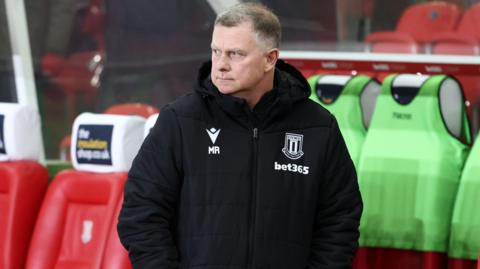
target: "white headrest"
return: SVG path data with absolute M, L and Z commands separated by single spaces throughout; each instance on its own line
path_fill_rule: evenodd
M 323 75 L 325 76 L 321 76 L 319 80 L 318 79 L 317 84 L 325 84 L 342 85 L 346 85 L 348 81 L 353 77 L 349 75 Z
M 33 160 L 37 161 L 40 159 L 42 146 L 40 117 L 37 111 L 30 107 L 24 105 L 9 103 L 0 103 L 0 161 L 17 160 Z
M 410 74 L 401 74 L 396 77 L 395 78 L 392 84 L 393 87 L 411 87 L 420 88 L 423 84 L 430 76 L 426 75 Z
M 156 114 L 151 115 L 147 120 L 145 124 L 144 134 L 144 138 L 148 135 L 151 129 L 155 124 L 158 118 L 159 114 L 160 113 L 156 113 Z
M 369 127 L 375 106 L 376 102 L 381 90 L 381 85 L 375 80 L 370 80 L 370 81 L 364 88 L 360 96 L 362 113 L 364 126 L 367 128 Z
M 462 126 L 463 120 L 462 115 L 464 107 L 463 95 L 461 87 L 457 81 L 451 78 L 446 78 L 442 83 L 440 87 L 440 107 L 443 119 L 448 130 L 456 137 L 460 138 L 462 133 Z
M 130 169 L 132 162 L 138 151 L 143 140 L 143 134 L 145 119 L 138 116 L 128 116 L 86 113 L 82 113 L 75 119 L 72 132 L 71 149 L 71 155 L 74 168 L 78 170 L 104 173 L 111 172 L 125 172 Z

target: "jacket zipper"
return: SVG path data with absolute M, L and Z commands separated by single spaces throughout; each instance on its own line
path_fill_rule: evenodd
M 249 237 L 248 260 L 248 267 L 253 268 L 254 245 L 255 237 L 256 208 L 257 184 L 257 178 L 258 146 L 258 128 L 253 128 L 253 161 L 252 190 L 251 213 L 250 233 Z

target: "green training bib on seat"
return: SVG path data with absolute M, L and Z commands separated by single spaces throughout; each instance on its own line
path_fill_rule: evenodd
M 358 163 L 360 153 L 371 117 L 377 96 L 380 90 L 380 86 L 377 81 L 369 77 L 365 76 L 331 75 L 317 75 L 307 79 L 310 85 L 311 91 L 310 99 L 318 103 L 326 108 L 335 116 L 337 120 L 351 157 L 356 167 Z
M 449 256 L 455 258 L 476 260 L 480 252 L 480 138 L 477 138 L 472 150 L 466 162 L 460 182 L 452 217 L 449 250 L 448 252 Z
M 453 79 L 444 75 L 426 76 L 406 75 L 391 75 L 384 80 L 360 158 L 358 173 L 360 187 L 364 203 L 364 208 L 360 228 L 360 246 L 447 252 L 447 247 L 453 206 L 462 169 L 470 145 L 469 129 L 460 85 Z

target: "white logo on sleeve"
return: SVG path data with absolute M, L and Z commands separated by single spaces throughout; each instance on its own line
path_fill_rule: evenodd
M 216 141 L 221 130 L 222 129 L 211 128 L 210 129 L 206 129 L 206 131 L 209 137 L 213 144 L 215 144 Z M 208 149 L 208 154 L 211 155 L 211 154 L 216 155 L 220 154 L 220 147 L 218 146 L 209 146 Z
M 85 244 L 89 243 L 90 242 L 92 238 L 93 222 L 92 220 L 84 220 L 83 223 L 83 228 L 81 238 L 82 243 Z
M 302 150 L 303 142 L 303 135 L 290 133 L 286 133 L 285 136 L 285 144 L 283 149 L 282 147 L 282 151 L 285 155 L 287 157 L 293 160 L 296 160 L 300 158 L 305 154 Z

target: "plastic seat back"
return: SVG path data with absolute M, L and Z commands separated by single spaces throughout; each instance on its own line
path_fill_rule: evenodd
M 384 53 L 396 53 L 415 54 L 421 52 L 421 47 L 409 34 L 398 32 L 376 32 L 367 36 L 364 41 L 367 45 L 367 52 Z
M 350 154 L 353 161 L 357 166 L 360 153 L 371 118 L 377 97 L 380 91 L 380 84 L 375 80 L 366 76 L 325 75 L 321 76 L 317 75 L 312 77 L 308 80 L 311 90 L 310 99 L 323 106 L 331 112 L 336 118 L 347 145 Z
M 397 32 L 406 33 L 412 36 L 414 40 L 420 43 L 424 43 L 429 42 L 434 34 L 454 30 L 461 15 L 460 9 L 454 4 L 439 1 L 437 2 L 428 2 L 416 4 L 411 6 L 405 10 L 397 24 L 396 30 Z
M 456 32 L 469 35 L 474 38 L 478 41 L 480 41 L 480 3 L 479 3 L 472 5 L 468 10 L 467 9 L 463 15 L 459 24 Z
M 410 254 L 411 259 L 405 258 L 389 261 L 405 268 L 423 268 L 427 264 L 433 265 L 442 263 L 445 259 L 447 250 L 451 216 L 458 184 L 470 142 L 469 129 L 461 87 L 456 80 L 444 75 L 429 76 L 409 75 L 393 75 L 386 78 L 382 87 L 360 157 L 358 173 L 360 187 L 364 201 L 364 207 L 360 228 L 360 243 L 362 247 L 386 248 L 409 251 L 420 255 L 421 267 L 412 266 L 409 262 L 418 258 Z M 368 268 L 401 268 L 385 263 Z
M 433 36 L 431 47 L 431 54 L 444 54 L 467 55 L 476 55 L 480 54 L 479 41 L 480 43 L 480 3 L 473 5 L 463 14 L 456 30 L 445 33 L 440 33 Z
M 147 118 L 154 114 L 159 113 L 159 109 L 153 106 L 147 104 L 139 103 L 122 103 L 124 104 L 120 104 L 114 105 L 106 109 L 104 113 L 106 114 L 127 115 L 135 115 Z
M 72 159 L 75 170 L 61 172 L 54 179 L 45 197 L 33 235 L 26 268 L 30 269 L 102 269 L 107 249 L 112 238 L 112 230 L 115 226 L 124 185 L 127 177 L 127 173 L 143 139 L 143 131 L 145 120 L 137 116 L 125 116 L 84 113 L 75 119 L 72 136 Z M 126 255 L 125 251 L 118 253 L 109 249 L 110 255 Z
M 412 5 L 404 11 L 400 19 L 397 24 L 395 31 L 388 31 L 374 32 L 368 35 L 365 39 L 367 46 L 366 50 L 370 52 L 393 53 L 419 53 L 424 51 L 424 45 L 431 41 L 435 35 L 439 33 L 453 31 L 458 23 L 461 13 L 458 7 L 453 4 L 445 2 L 427 2 Z
M 120 241 L 117 231 L 118 217 L 123 201 L 123 196 L 119 202 L 115 218 L 114 219 L 114 223 L 111 228 L 106 248 L 103 262 L 102 269 L 131 269 L 132 267 L 129 259 L 127 250 L 123 246 Z
M 113 222 L 116 206 L 121 196 L 122 189 L 126 178 L 126 173 L 118 173 L 100 174 L 70 170 L 59 173 L 50 186 L 41 209 L 31 244 L 30 252 L 26 268 L 75 269 L 100 268 L 110 229 Z
M 31 236 L 41 203 L 48 185 L 48 171 L 36 161 L 40 158 L 40 126 L 39 115 L 32 109 L 21 105 L 0 103 L 0 268 L 9 269 L 24 268 Z

